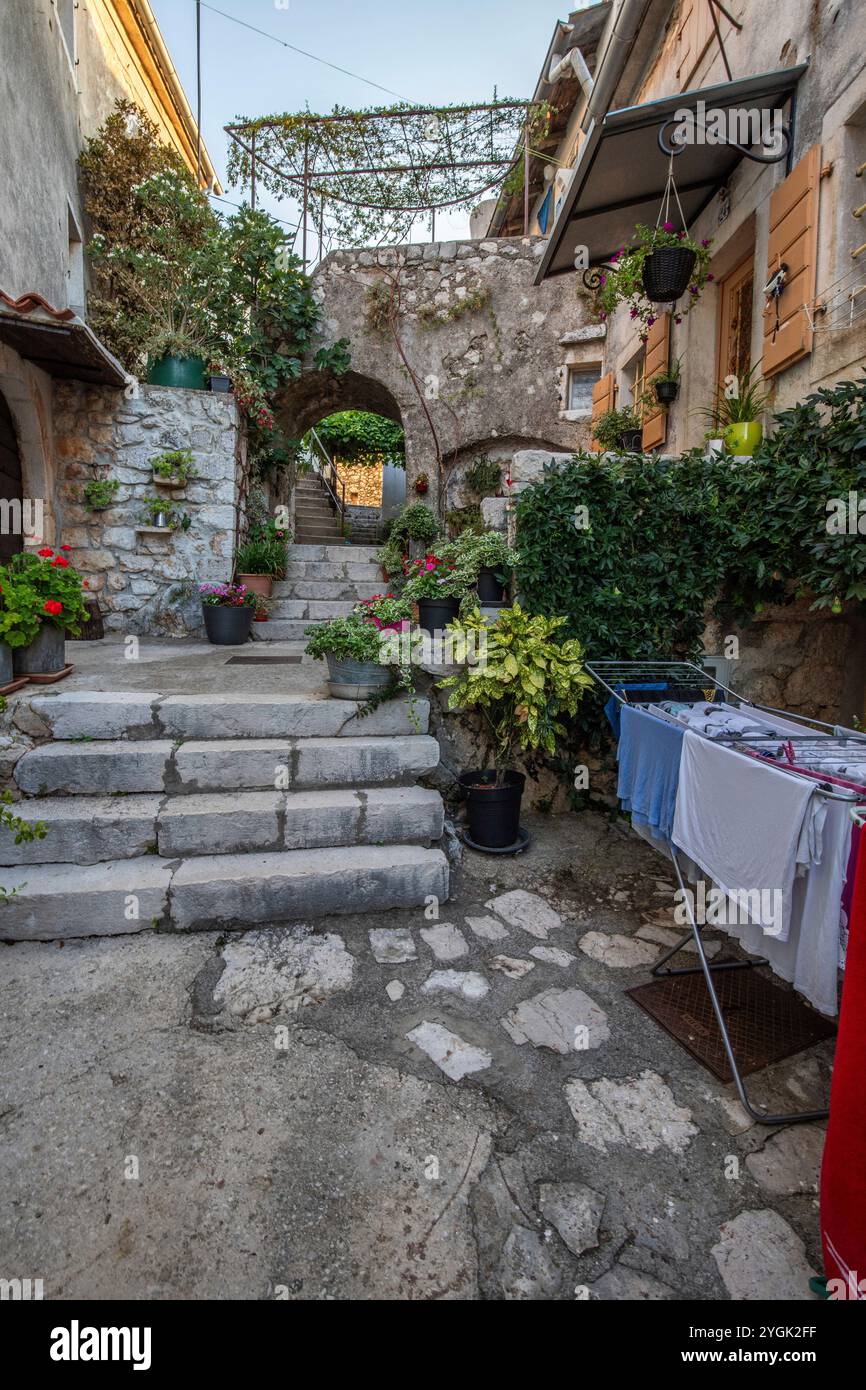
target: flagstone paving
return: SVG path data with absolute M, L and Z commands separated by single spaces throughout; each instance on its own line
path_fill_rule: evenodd
M 809 1273 L 820 1269 L 816 1185 L 824 1127 L 816 1125 L 769 1130 L 753 1125 L 735 1098 L 626 997 L 669 943 L 640 930 L 672 931 L 673 883 L 659 876 L 659 860 L 606 816 L 532 818 L 533 849 L 514 859 L 494 860 L 466 852 L 449 902 L 370 916 L 352 915 L 222 936 L 214 932 L 22 943 L 6 949 L 0 995 L 0 1044 L 7 1049 L 0 1242 L 13 1267 L 50 1272 L 45 1297 L 536 1299 L 809 1299 Z M 832 1042 L 749 1078 L 755 1101 L 782 1110 L 825 1102 Z

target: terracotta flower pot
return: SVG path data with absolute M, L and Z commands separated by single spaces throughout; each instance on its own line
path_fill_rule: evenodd
M 249 592 L 257 593 L 264 597 L 270 597 L 272 589 L 273 578 L 269 575 L 262 575 L 241 573 L 237 577 L 239 583 L 244 584 Z

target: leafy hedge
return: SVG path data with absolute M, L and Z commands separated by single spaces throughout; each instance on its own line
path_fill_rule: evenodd
M 399 424 L 379 415 L 358 411 L 343 411 L 327 417 L 316 426 L 317 433 L 331 456 L 342 462 L 376 465 L 386 462 L 402 465 L 405 454 L 404 430 Z

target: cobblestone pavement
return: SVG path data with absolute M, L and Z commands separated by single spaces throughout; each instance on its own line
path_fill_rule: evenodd
M 9 1272 L 45 1279 L 46 1297 L 585 1299 L 809 1299 L 808 1278 L 820 1268 L 816 1191 L 823 1133 L 815 1124 L 771 1130 L 750 1124 L 734 1097 L 625 997 L 672 938 L 673 888 L 662 861 L 612 819 L 588 812 L 576 817 L 527 818 L 535 840 L 527 855 L 510 860 L 465 853 L 453 901 L 413 912 L 350 916 L 221 938 L 209 933 L 22 944 L 4 949 L 1 1029 L 8 1062 L 0 1115 L 3 1138 L 1 1248 Z M 833 1043 L 822 1044 L 750 1079 L 755 1100 L 783 1109 L 819 1106 L 826 1098 Z

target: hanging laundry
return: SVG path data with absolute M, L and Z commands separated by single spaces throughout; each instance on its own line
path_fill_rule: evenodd
M 669 842 L 673 824 L 684 730 L 649 713 L 623 705 L 618 750 L 619 770 L 617 790 L 623 809 L 631 813 L 633 824 L 647 827 L 653 838 Z

